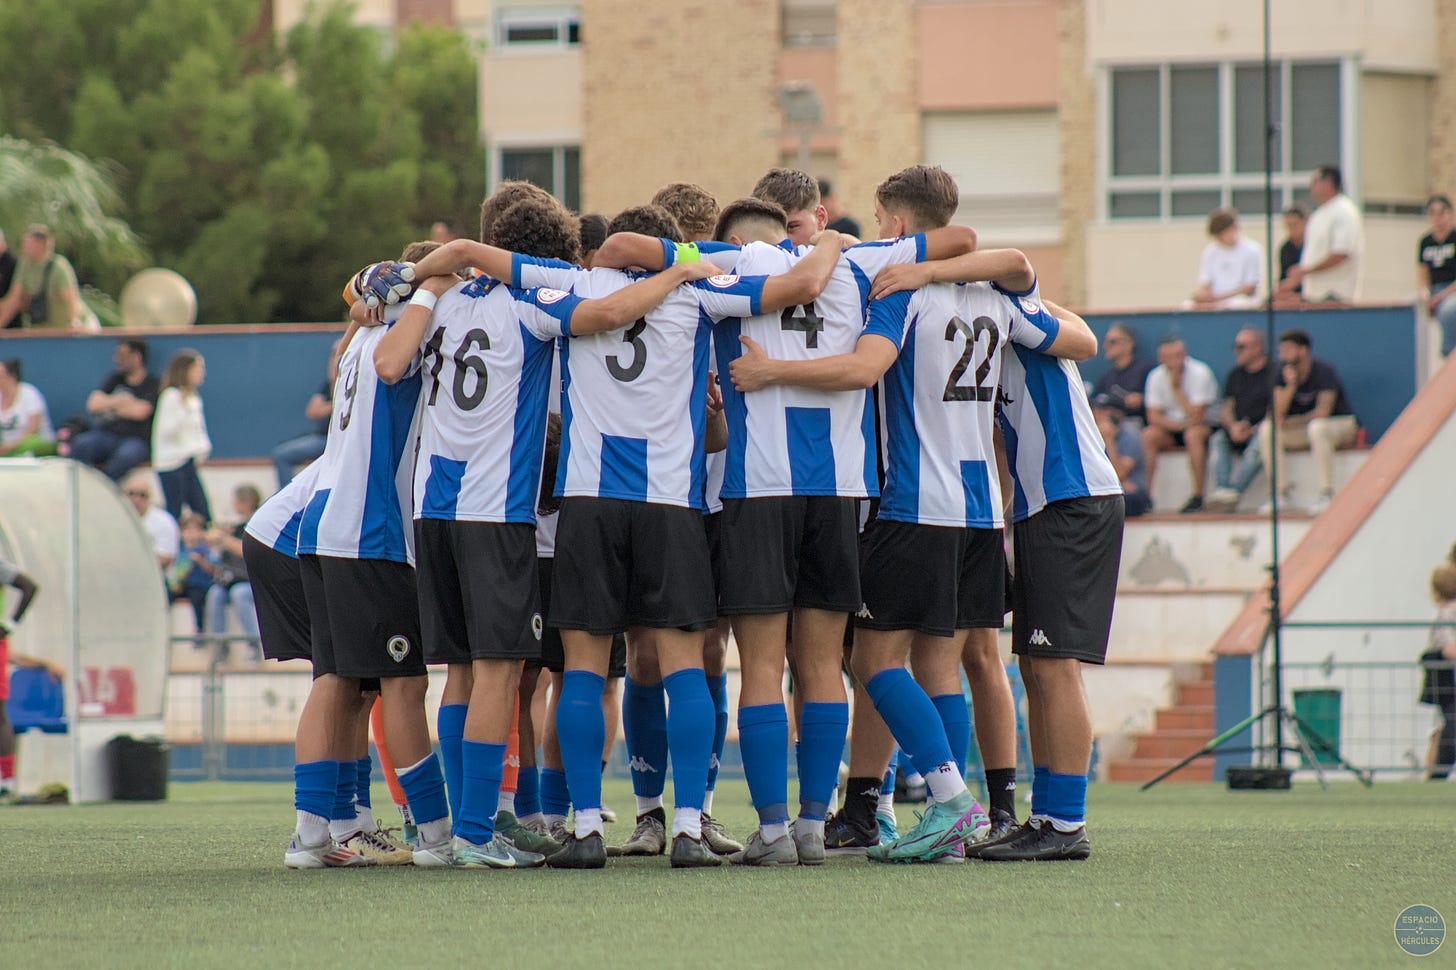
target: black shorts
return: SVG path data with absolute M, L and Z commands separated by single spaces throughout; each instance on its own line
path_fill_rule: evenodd
M 543 629 L 540 654 L 537 658 L 528 659 L 525 665 L 529 668 L 542 668 L 559 673 L 564 671 L 564 649 L 559 630 L 548 622 Z M 549 615 L 553 577 L 553 557 L 541 557 L 536 560 L 539 592 L 542 616 Z M 623 678 L 626 673 L 626 639 L 624 633 L 613 634 L 607 678 Z
M 1099 496 L 1056 501 L 1013 527 L 1015 567 L 1012 583 L 1013 617 L 1013 652 L 1034 657 L 1069 658 L 1097 664 L 1105 662 L 1118 578 L 1123 532 L 1124 513 L 1122 496 Z
M 414 569 L 405 563 L 375 559 L 349 559 L 305 554 L 298 559 L 311 622 L 311 641 L 315 676 L 331 674 L 346 678 L 365 680 L 426 675 L 421 639 Z
M 951 637 L 956 631 L 977 628 L 999 628 L 1004 622 L 1006 561 L 1003 530 L 932 526 L 881 519 L 866 533 L 861 568 L 863 604 L 854 621 L 857 627 L 886 631 L 915 630 L 932 636 Z
M 531 524 L 460 521 L 425 518 L 415 520 L 417 579 L 421 627 L 427 664 L 466 664 L 474 660 L 525 660 L 539 655 L 543 631 L 535 569 L 536 556 L 535 529 Z
M 721 546 L 722 511 L 711 513 L 704 516 L 704 528 L 708 543 L 710 562 L 713 578 L 715 597 L 721 592 L 721 564 L 720 560 Z
M 245 532 L 242 540 L 243 554 L 254 596 L 263 657 L 273 660 L 312 659 L 310 624 L 298 560 L 275 550 Z
M 860 609 L 858 499 L 827 496 L 775 496 L 745 499 L 725 499 L 720 528 L 720 614 L 728 615 L 785 613 L 796 607 L 850 613 Z
M 597 635 L 622 633 L 631 626 L 702 631 L 716 626 L 712 571 L 701 510 L 661 504 L 589 497 L 565 497 L 562 502 L 558 528 L 549 622 L 561 629 L 582 630 Z

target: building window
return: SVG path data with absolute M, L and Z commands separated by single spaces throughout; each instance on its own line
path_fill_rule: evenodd
M 837 13 L 835 0 L 784 0 L 781 12 L 782 43 L 784 47 L 829 47 L 835 45 L 837 38 Z
M 1116 67 L 1107 72 L 1106 215 L 1112 219 L 1159 219 L 1206 216 L 1211 209 L 1231 205 L 1245 213 L 1265 212 L 1264 172 L 1265 162 L 1263 67 L 1259 62 Z M 1271 121 L 1279 131 L 1271 147 L 1276 209 L 1288 205 L 1305 186 L 1310 172 L 1321 163 L 1344 164 L 1342 133 L 1345 103 L 1340 62 L 1284 62 L 1273 64 Z
M 500 46 L 513 49 L 540 49 L 573 46 L 580 44 L 580 12 L 575 9 L 511 9 L 500 12 L 497 23 L 497 42 Z
M 500 149 L 499 179 L 528 181 L 549 191 L 575 213 L 580 207 L 580 150 L 578 146 L 542 146 L 538 147 L 513 147 Z

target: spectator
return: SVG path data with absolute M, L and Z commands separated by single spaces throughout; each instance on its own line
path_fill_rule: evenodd
M 43 225 L 32 225 L 25 232 L 22 240 L 21 257 L 15 270 L 13 280 L 0 303 L 0 328 L 9 327 L 24 313 L 29 326 L 83 330 L 99 330 L 99 322 L 82 301 L 74 269 L 66 258 L 55 253 L 54 241 L 48 228 Z
M 1259 244 L 1243 236 L 1238 225 L 1238 213 L 1232 209 L 1217 209 L 1209 216 L 1208 233 L 1212 238 L 1202 252 L 1197 286 L 1191 298 L 1191 305 L 1200 309 L 1221 309 L 1253 306 L 1263 275 L 1264 253 Z
M 232 606 L 244 635 L 249 638 L 249 647 L 253 660 L 259 659 L 259 630 L 252 589 L 242 551 L 242 540 L 246 525 L 261 504 L 261 495 L 256 486 L 245 484 L 234 489 L 232 500 L 233 510 L 238 518 L 237 523 L 231 530 L 213 529 L 208 538 L 216 554 L 216 564 L 207 597 L 208 631 L 220 638 L 227 630 L 227 607 Z
M 1292 269 L 1280 285 L 1281 292 L 1291 293 L 1302 285 L 1304 303 L 1353 303 L 1358 295 L 1361 250 L 1363 246 L 1363 229 L 1358 207 L 1343 191 L 1342 173 L 1337 166 L 1325 165 L 1317 168 L 1311 180 L 1310 193 L 1317 207 L 1308 220 L 1300 263 Z
M 1312 343 L 1308 332 L 1291 328 L 1280 335 L 1280 378 L 1273 394 L 1272 415 L 1258 428 L 1258 444 L 1264 467 L 1271 470 L 1271 493 L 1283 482 L 1282 496 L 1289 497 L 1290 491 L 1282 454 L 1277 469 L 1272 461 L 1271 420 L 1280 421 L 1278 439 L 1282 450 L 1308 448 L 1314 457 L 1318 478 L 1318 497 L 1308 511 L 1316 515 L 1323 511 L 1333 496 L 1333 460 L 1335 451 L 1354 442 L 1357 434 L 1357 422 L 1349 406 L 1340 380 L 1333 366 L 1312 356 Z
M 1442 329 L 1442 356 L 1449 355 L 1456 346 L 1456 234 L 1453 230 L 1453 213 L 1451 200 L 1443 195 L 1436 195 L 1427 202 L 1426 210 L 1431 230 L 1421 238 L 1418 248 L 1418 275 L 1420 294 L 1429 313 L 1438 320 Z
M 1113 366 L 1096 381 L 1093 390 L 1093 397 L 1106 395 L 1117 402 L 1127 417 L 1141 427 L 1146 419 L 1144 395 L 1147 379 L 1155 366 L 1152 362 L 1137 356 L 1136 335 L 1122 323 L 1114 323 L 1109 327 L 1104 340 L 1104 357 Z
M 115 370 L 87 398 L 86 407 L 95 422 L 93 429 L 79 434 L 70 444 L 70 455 L 77 460 L 99 468 L 114 481 L 121 481 L 131 469 L 147 461 L 150 455 L 153 415 L 159 392 L 158 380 L 147 371 L 147 346 L 143 340 L 131 338 L 120 341 L 114 353 Z
M 1251 327 L 1245 327 L 1237 333 L 1233 346 L 1235 364 L 1225 378 L 1218 428 L 1210 439 L 1211 460 L 1215 477 L 1215 488 L 1208 498 L 1209 508 L 1222 511 L 1233 509 L 1263 466 L 1258 447 L 1250 447 L 1258 427 L 1267 415 L 1271 399 L 1273 379 L 1263 335 Z
M 1281 283 L 1288 278 L 1291 270 L 1299 265 L 1301 259 L 1306 230 L 1308 215 L 1304 207 L 1298 204 L 1292 204 L 1283 211 L 1282 216 L 1286 237 L 1279 250 L 1280 279 Z M 1290 295 L 1298 298 L 1302 293 L 1302 284 L 1295 286 Z
M 325 380 L 308 401 L 305 408 L 305 418 L 316 423 L 316 430 L 283 442 L 272 451 L 271 456 L 275 466 L 279 489 L 291 483 L 297 468 L 318 459 L 325 449 L 329 425 L 333 411 L 332 395 L 333 385 L 337 375 L 337 361 L 340 350 L 340 342 L 336 341 L 333 345 Z
M 190 349 L 176 351 L 168 365 L 162 390 L 159 396 L 153 428 L 153 468 L 157 472 L 168 512 L 177 519 L 185 506 L 211 522 L 210 507 L 198 473 L 198 466 L 210 456 L 211 448 L 199 389 L 205 378 L 205 363 L 201 355 Z
M 44 398 L 37 388 L 21 380 L 21 363 L 17 358 L 0 362 L 0 457 L 29 455 L 36 456 L 56 455 L 55 435 Z
M 1202 510 L 1208 439 L 1210 434 L 1208 407 L 1218 400 L 1218 383 L 1212 371 L 1204 362 L 1189 357 L 1183 342 L 1176 334 L 1163 337 L 1158 348 L 1159 365 L 1149 374 L 1145 391 L 1147 426 L 1142 432 L 1147 468 L 1147 491 L 1151 497 L 1158 453 L 1175 448 L 1186 448 L 1191 470 L 1191 495 L 1180 510 L 1184 515 Z
M 579 217 L 579 235 L 582 258 L 581 266 L 591 268 L 595 254 L 605 241 L 609 224 L 608 220 L 600 214 L 587 214 Z
M 1456 664 L 1456 565 L 1447 561 L 1436 567 L 1432 575 L 1432 592 L 1438 611 L 1430 632 L 1427 649 L 1421 656 L 1425 674 L 1419 702 L 1437 706 L 1440 710 L 1443 723 L 1433 740 L 1428 777 L 1432 781 L 1445 781 L 1456 762 L 1456 676 L 1451 665 Z
M 0 229 L 0 296 L 8 294 L 17 266 L 16 256 L 8 249 L 8 244 L 3 229 Z M 18 316 L 10 322 L 12 326 L 18 322 Z
M 1094 418 L 1101 433 L 1108 456 L 1116 470 L 1123 488 L 1125 517 L 1140 517 L 1151 509 L 1152 503 L 1146 489 L 1146 467 L 1144 450 L 1140 433 L 1136 426 L 1127 420 L 1119 401 L 1104 393 L 1093 398 L 1092 402 Z
M 207 540 L 206 521 L 194 511 L 183 514 L 179 524 L 181 536 L 179 554 L 168 573 L 168 586 L 172 602 L 187 600 L 193 609 L 196 633 L 201 634 L 207 630 L 205 609 L 215 564 L 213 551 Z
M 459 237 L 458 227 L 453 220 L 443 219 L 432 223 L 430 235 L 432 241 L 441 244 L 451 241 Z
M 150 477 L 146 472 L 136 472 L 127 478 L 123 485 L 123 491 L 151 539 L 160 567 L 164 576 L 178 557 L 180 546 L 180 531 L 176 520 L 164 509 L 154 505 Z
M 38 584 L 15 565 L 0 557 L 0 600 L 3 600 L 3 587 L 11 587 L 21 593 L 12 613 L 7 616 L 0 602 L 0 805 L 13 800 L 18 793 L 16 766 L 17 747 L 15 733 L 7 714 L 7 703 L 9 696 L 9 665 L 44 668 L 58 679 L 64 679 L 64 670 L 53 663 L 24 655 L 11 653 L 9 649 L 9 636 L 12 628 L 18 624 L 26 613 L 39 589 Z
M 858 222 L 847 214 L 837 196 L 833 194 L 831 182 L 827 179 L 819 178 L 818 183 L 821 204 L 825 207 L 828 222 L 826 228 L 858 238 L 862 237 L 861 228 Z

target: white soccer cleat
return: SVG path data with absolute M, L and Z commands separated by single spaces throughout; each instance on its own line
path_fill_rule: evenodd
M 290 869 L 309 869 L 363 867 L 373 865 L 372 861 L 364 856 L 339 845 L 330 838 L 316 845 L 308 845 L 295 833 L 285 854 L 285 866 Z

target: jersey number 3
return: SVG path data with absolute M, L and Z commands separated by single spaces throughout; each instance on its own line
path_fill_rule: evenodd
M 488 334 L 480 329 L 473 329 L 465 334 L 453 357 L 455 368 L 452 391 L 456 406 L 463 411 L 470 411 L 479 406 L 487 395 L 488 373 L 484 359 L 468 352 L 473 349 L 488 350 L 491 346 Z M 440 326 L 423 346 L 432 385 L 426 402 L 428 406 L 435 406 L 441 384 L 440 375 L 445 358 L 442 350 L 445 328 Z M 474 386 L 467 393 L 467 382 L 473 374 Z
M 984 316 L 975 318 L 970 326 L 956 316 L 946 326 L 945 339 L 953 342 L 958 332 L 965 337 L 965 346 L 949 375 L 942 398 L 944 402 L 959 401 L 991 402 L 995 398 L 995 382 L 987 383 L 999 339 L 999 333 L 993 320 Z M 974 385 L 963 385 L 959 383 L 970 365 L 971 358 L 983 333 L 987 336 L 985 355 L 976 369 Z
M 621 353 L 606 358 L 606 365 L 612 377 L 621 382 L 632 382 L 642 374 L 646 365 L 647 347 L 640 337 L 648 325 L 645 318 L 640 318 L 623 333 L 623 341 L 633 348 L 630 365 L 623 365 Z

